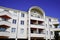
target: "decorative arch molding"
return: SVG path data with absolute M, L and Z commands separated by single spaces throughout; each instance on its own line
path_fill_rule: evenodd
M 30 13 L 33 9 L 34 10 L 40 13 L 40 15 L 45 16 L 45 13 L 40 7 L 36 6 L 32 6 L 29 10 Z

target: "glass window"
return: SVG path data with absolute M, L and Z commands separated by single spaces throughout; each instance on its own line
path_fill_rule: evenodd
M 1 26 L 0 31 L 5 31 L 6 29 L 7 28 L 2 28 Z
M 24 29 L 22 28 L 20 31 L 21 34 L 24 33 Z
M 53 32 L 51 30 L 51 35 L 53 35 Z
M 50 28 L 52 28 L 52 25 L 50 25 Z
M 24 17 L 24 13 L 21 13 L 21 17 Z
M 31 33 L 35 33 L 34 32 L 31 28 Z
M 14 19 L 13 18 L 13 23 L 16 24 L 16 20 Z
M 33 12 L 36 13 L 36 11 Z
M 7 21 L 7 19 L 6 18 L 2 18 L 3 21 Z
M 22 19 L 21 24 L 22 25 L 24 25 L 24 21 Z
M 48 32 L 47 30 L 47 34 L 48 36 Z
M 47 23 L 46 26 L 47 28 Z
M 3 10 L 8 12 L 10 10 Z
M 37 17 L 40 18 L 39 14 Z
M 48 20 L 51 22 L 51 19 Z
M 38 30 L 39 34 L 41 34 L 41 30 L 39 28 Z
M 16 28 L 12 28 L 11 32 L 15 32 Z

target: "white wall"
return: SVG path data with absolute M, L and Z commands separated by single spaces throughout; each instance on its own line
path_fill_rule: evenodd
M 27 13 L 25 12 L 21 12 L 17 14 L 19 14 L 19 19 L 18 30 L 18 38 L 25 38 L 26 40 L 27 36 Z M 19 24 L 21 23 L 21 19 L 22 20 L 24 21 L 24 25 Z M 24 17 L 21 17 L 21 14 L 24 13 Z M 22 33 L 21 29 L 24 29 Z

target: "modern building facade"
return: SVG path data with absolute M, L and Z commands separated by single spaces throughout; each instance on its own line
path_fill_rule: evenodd
M 0 39 L 3 38 L 4 39 L 8 39 L 21 40 L 50 40 L 48 39 L 53 40 L 55 36 L 55 31 L 60 31 L 59 24 L 59 23 L 58 19 L 46 16 L 45 17 L 45 13 L 40 7 L 36 6 L 31 6 L 33 7 L 29 8 L 28 12 L 17 10 L 3 7 L 0 6 Z

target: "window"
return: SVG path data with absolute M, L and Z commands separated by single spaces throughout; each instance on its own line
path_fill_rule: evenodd
M 33 12 L 36 13 L 36 11 Z
M 39 33 L 40 35 L 42 31 L 42 30 L 38 29 Z
M 14 19 L 13 18 L 13 23 L 16 24 L 16 20 Z
M 3 21 L 7 21 L 7 19 L 6 18 L 2 18 Z
M 24 33 L 24 29 L 22 28 L 20 31 L 21 34 Z
M 50 28 L 52 28 L 52 25 L 50 25 Z
M 48 36 L 48 32 L 47 30 L 47 34 Z
M 7 28 L 2 28 L 1 26 L 0 31 L 5 31 L 6 29 Z
M 39 14 L 37 17 L 40 18 Z
M 12 28 L 11 32 L 15 32 L 16 28 Z
M 34 32 L 31 28 L 31 33 L 35 33 Z
M 24 21 L 22 19 L 21 24 L 22 25 L 24 25 Z
M 51 22 L 51 19 L 48 20 Z
M 46 26 L 47 28 L 47 23 Z
M 8 10 L 3 10 L 8 12 L 10 11 Z
M 53 35 L 53 32 L 51 30 L 51 35 Z
M 21 17 L 24 17 L 24 13 L 21 13 Z

